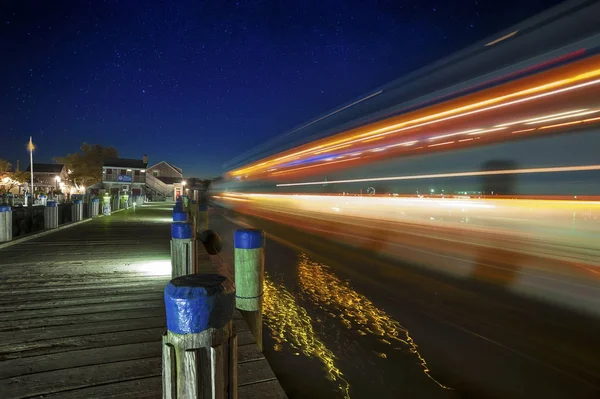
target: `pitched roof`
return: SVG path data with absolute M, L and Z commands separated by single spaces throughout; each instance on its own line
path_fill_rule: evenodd
M 165 161 L 161 161 L 149 167 L 148 169 L 151 169 L 160 164 L 163 163 L 174 169 L 177 172 L 182 175 L 182 169 L 175 166 Z
M 147 163 L 144 163 L 143 160 L 137 159 L 115 158 L 106 159 L 103 164 L 105 167 L 130 168 L 144 169 L 147 167 Z
M 53 173 L 60 174 L 65 166 L 62 164 L 54 164 L 38 163 L 34 163 L 33 166 L 33 170 L 35 174 L 36 172 L 43 173 Z M 26 171 L 30 171 L 31 166 L 28 166 L 26 170 Z

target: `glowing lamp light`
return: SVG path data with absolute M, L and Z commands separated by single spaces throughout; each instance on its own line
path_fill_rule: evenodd
M 55 176 L 55 178 L 56 182 L 60 183 L 61 181 L 61 180 L 60 176 Z
M 182 181 L 181 185 L 182 184 L 184 187 L 186 185 L 186 181 Z

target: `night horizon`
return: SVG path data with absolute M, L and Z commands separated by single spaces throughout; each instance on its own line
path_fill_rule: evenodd
M 26 4 L 4 7 L 1 32 L 4 52 L 10 54 L 12 62 L 2 64 L 3 90 L 0 158 L 15 164 L 18 159 L 23 170 L 28 164 L 27 143 L 31 135 L 36 146 L 34 162 L 52 162 L 53 158 L 76 152 L 83 142 L 116 147 L 121 157 L 138 159 L 147 153 L 150 164 L 165 160 L 182 168 L 186 176 L 213 177 L 224 171 L 223 164 L 242 153 L 374 88 L 509 26 L 558 2 L 540 1 L 507 12 L 509 5 L 485 5 L 475 1 L 465 1 L 462 8 L 419 2 L 398 6 L 382 3 L 337 7 L 337 2 L 320 3 L 315 10 L 284 6 L 266 2 L 237 3 L 233 6 L 205 5 L 183 2 L 168 6 L 139 3 L 137 7 L 116 2 L 84 7 L 73 2 L 57 6 L 40 4 L 33 13 Z

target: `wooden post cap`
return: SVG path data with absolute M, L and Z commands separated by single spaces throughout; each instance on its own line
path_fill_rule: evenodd
M 188 239 L 193 237 L 193 227 L 191 223 L 180 223 L 176 222 L 178 223 L 172 223 L 171 227 L 172 237 L 172 238 L 183 239 Z
M 176 222 L 186 222 L 187 220 L 187 214 L 185 211 L 181 210 L 174 210 L 173 213 L 173 221 Z
M 264 231 L 257 229 L 238 229 L 234 234 L 234 248 L 243 249 L 251 249 L 262 248 L 264 245 Z
M 235 287 L 232 281 L 219 274 L 194 274 L 177 277 L 171 280 L 165 288 L 164 293 L 167 327 L 169 331 L 178 334 L 194 334 L 202 332 L 210 328 L 219 329 L 226 325 L 233 317 L 235 298 Z

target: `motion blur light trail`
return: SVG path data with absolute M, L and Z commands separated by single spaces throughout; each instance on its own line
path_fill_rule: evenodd
M 298 270 L 300 286 L 304 293 L 308 294 L 313 302 L 320 303 L 326 312 L 336 317 L 349 329 L 358 328 L 359 333 L 364 334 L 368 333 L 380 337 L 381 342 L 389 345 L 393 342 L 403 344 L 413 354 L 417 357 L 425 375 L 442 388 L 451 389 L 441 383 L 432 376 L 425 360 L 418 351 L 418 346 L 410 335 L 408 330 L 403 327 L 384 312 L 376 307 L 369 299 L 353 290 L 348 282 L 342 281 L 334 274 L 326 269 L 324 265 L 310 260 L 306 255 L 302 254 L 300 260 Z
M 302 352 L 305 356 L 318 359 L 325 367 L 329 380 L 338 383 L 338 387 L 346 399 L 350 397 L 350 384 L 344 378 L 343 373 L 335 366 L 335 356 L 322 341 L 317 338 L 312 325 L 313 321 L 304 308 L 298 305 L 292 294 L 281 286 L 278 286 L 265 274 L 264 290 L 264 306 L 263 310 L 266 324 L 269 328 L 276 343 L 275 350 L 281 350 L 284 343 L 288 344 L 293 348 Z
M 385 255 L 465 279 L 475 278 L 509 289 L 514 292 L 600 315 L 600 273 L 600 243 L 600 201 L 482 199 L 466 198 L 419 198 L 323 195 L 241 194 L 228 193 L 217 199 L 225 205 L 232 204 L 240 212 L 279 222 L 358 247 L 365 247 Z
M 459 123 L 458 119 L 486 113 L 486 117 L 490 118 L 489 112 L 511 107 L 512 112 L 518 112 L 512 106 L 540 101 L 559 95 L 563 96 L 572 92 L 592 87 L 600 83 L 600 56 L 594 56 L 540 74 L 518 80 L 490 89 L 441 104 L 416 111 L 369 126 L 341 133 L 331 138 L 322 140 L 292 149 L 231 172 L 231 176 L 243 176 L 253 174 L 260 174 L 274 167 L 279 167 L 290 161 L 309 157 L 329 151 L 333 151 L 409 131 L 444 122 L 452 121 Z M 586 110 L 570 116 L 592 114 L 598 110 Z M 502 122 L 495 125 L 501 127 L 515 124 L 512 122 Z M 540 119 L 540 123 L 554 120 L 549 116 Z M 523 120 L 538 118 L 540 115 L 532 115 Z M 488 128 L 480 128 L 481 132 L 494 131 Z

